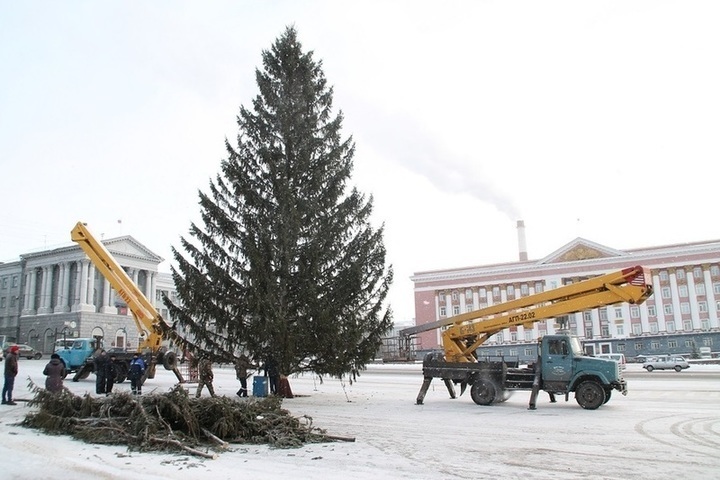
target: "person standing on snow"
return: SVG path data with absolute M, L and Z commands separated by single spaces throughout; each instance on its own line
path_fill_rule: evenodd
M 106 380 L 106 372 L 108 360 L 107 354 L 105 350 L 101 348 L 100 352 L 94 360 L 94 369 L 96 376 L 96 394 L 105 394 Z
M 17 345 L 13 345 L 10 349 L 7 358 L 5 359 L 4 374 L 4 384 L 2 392 L 2 405 L 16 405 L 12 398 L 15 378 L 18 373 L 18 353 L 19 348 Z
M 107 397 L 112 391 L 115 382 L 115 378 L 117 373 L 116 356 L 111 353 L 110 357 L 105 366 L 105 384 L 104 391 Z
M 139 355 L 138 353 L 135 353 L 129 365 L 129 370 L 128 374 L 131 384 L 131 390 L 133 395 L 139 395 L 141 394 L 143 379 L 145 373 L 146 365 L 143 359 Z
M 214 389 L 212 384 L 214 377 L 212 369 L 212 362 L 208 356 L 204 355 L 200 360 L 198 366 L 198 385 L 196 394 L 196 398 L 200 398 L 203 386 L 206 386 L 211 396 L 215 397 Z
M 236 378 L 240 381 L 241 387 L 236 394 L 241 397 L 247 397 L 248 395 L 247 383 L 248 373 L 248 368 L 253 367 L 249 359 L 245 354 L 241 354 L 236 360 L 235 362 Z
M 63 387 L 63 380 L 66 375 L 66 370 L 64 364 L 57 353 L 53 353 L 49 362 L 44 368 L 43 373 L 46 377 L 45 386 L 46 390 L 53 393 L 61 391 Z

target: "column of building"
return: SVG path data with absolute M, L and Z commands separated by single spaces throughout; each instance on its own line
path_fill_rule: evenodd
M 678 277 L 676 271 L 670 271 L 669 275 L 669 279 L 671 294 L 672 310 L 673 308 L 672 316 L 669 317 L 664 315 L 662 317 L 658 317 L 658 332 L 652 332 L 650 333 L 667 332 L 667 322 L 671 320 L 674 322 L 675 328 L 676 330 L 682 326 L 682 317 L 681 300 L 678 285 Z M 688 281 L 688 289 L 690 289 L 691 276 L 685 275 Z M 691 304 L 691 310 L 693 307 L 691 302 Z M 683 270 L 680 268 L 676 270 Z
M 704 282 L 706 286 L 706 293 L 708 305 L 708 311 L 711 329 L 715 329 L 719 327 L 718 314 L 716 304 L 717 301 L 715 295 L 714 286 L 711 275 L 710 266 L 708 265 L 703 265 L 703 270 Z
M 24 304 L 22 315 L 33 315 L 36 313 L 35 296 L 36 283 L 37 271 L 34 267 L 26 273 L 26 279 L 24 283 L 25 287 Z
M 653 282 L 655 294 L 651 297 L 650 301 L 653 301 L 655 305 L 656 315 L 656 320 L 658 323 L 665 322 L 665 316 L 662 295 L 662 286 L 658 274 L 653 274 Z M 641 317 L 641 323 L 642 329 L 641 333 L 648 333 L 651 331 L 650 326 L 650 317 Z
M 695 280 L 693 271 L 691 270 L 686 274 L 687 282 L 692 326 L 692 330 L 696 331 L 701 329 L 700 313 L 698 310 L 698 301 Z M 681 322 L 679 327 L 685 330 L 683 322 Z

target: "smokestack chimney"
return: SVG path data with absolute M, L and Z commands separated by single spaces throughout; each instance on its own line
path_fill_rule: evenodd
M 528 259 L 526 240 L 525 233 L 525 226 L 523 220 L 517 220 L 518 239 L 519 259 L 521 261 L 527 261 Z

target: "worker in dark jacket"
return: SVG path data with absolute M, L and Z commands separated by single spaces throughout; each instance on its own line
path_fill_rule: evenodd
M 248 370 L 252 365 L 249 359 L 245 354 L 242 354 L 236 359 L 235 364 L 236 376 L 240 383 L 241 387 L 236 394 L 241 397 L 247 397 L 248 395 L 247 383 L 248 375 Z
M 146 367 L 144 360 L 140 357 L 138 353 L 135 353 L 129 365 L 129 370 L 128 374 L 130 381 L 132 394 L 139 395 L 142 393 L 142 385 Z
M 213 383 L 214 375 L 212 369 L 212 362 L 208 356 L 203 356 L 200 360 L 198 366 L 198 385 L 196 394 L 196 398 L 199 398 L 203 387 L 206 386 L 212 398 L 216 396 L 214 392 Z
M 50 392 L 58 392 L 62 390 L 63 386 L 63 380 L 66 375 L 66 370 L 64 364 L 57 353 L 53 353 L 49 362 L 45 367 L 43 373 L 46 377 L 45 386 L 46 390 Z
M 107 364 L 109 360 L 107 356 L 107 352 L 103 349 L 101 349 L 98 355 L 94 358 L 93 363 L 94 371 L 96 375 L 96 394 L 105 394 L 106 380 L 106 374 Z
M 111 354 L 105 366 L 105 371 L 104 375 L 105 379 L 105 387 L 104 389 L 106 396 L 111 393 L 114 385 L 117 372 L 116 356 L 113 354 Z
M 278 363 L 273 356 L 269 356 L 265 363 L 265 376 L 267 376 L 269 381 L 270 393 L 274 395 L 278 395 L 280 375 Z
M 6 359 L 5 358 L 4 373 L 4 384 L 2 392 L 2 404 L 13 405 L 17 405 L 13 400 L 13 391 L 15 378 L 18 373 L 18 352 L 19 348 L 17 345 L 13 345 L 10 349 Z

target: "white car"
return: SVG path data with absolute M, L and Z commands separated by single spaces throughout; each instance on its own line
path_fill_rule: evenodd
M 677 356 L 666 356 L 650 357 L 644 362 L 643 366 L 648 372 L 652 372 L 654 370 L 661 370 L 672 369 L 679 372 L 690 367 L 690 365 L 684 357 L 675 355 Z

